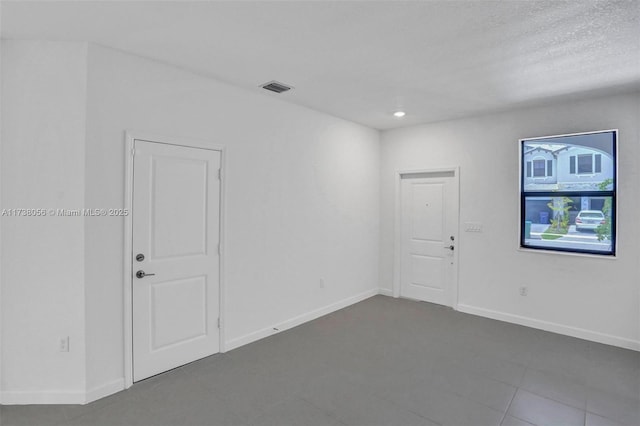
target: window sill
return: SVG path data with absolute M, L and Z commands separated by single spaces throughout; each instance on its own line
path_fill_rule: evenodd
M 531 253 L 535 253 L 545 255 L 551 255 L 555 256 L 559 255 L 572 256 L 583 257 L 595 259 L 617 260 L 617 254 L 615 255 L 602 254 L 586 253 L 559 251 L 539 249 L 524 247 L 517 247 L 519 252 Z

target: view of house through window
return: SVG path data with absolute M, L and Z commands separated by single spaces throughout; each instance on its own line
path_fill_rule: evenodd
M 616 159 L 617 131 L 603 131 L 597 132 L 521 140 L 521 230 L 520 245 L 527 248 L 611 255 L 615 255 Z

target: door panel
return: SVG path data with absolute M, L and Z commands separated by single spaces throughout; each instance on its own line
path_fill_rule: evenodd
M 437 290 L 443 291 L 444 289 L 445 270 L 443 258 L 412 254 L 411 257 L 410 282 L 410 286 L 415 286 L 431 288 Z
M 206 254 L 207 220 L 208 215 L 207 208 L 208 162 L 202 160 L 153 156 L 152 161 L 152 184 L 155 189 L 151 192 L 153 205 L 151 210 L 152 218 L 152 257 L 156 258 L 196 255 Z M 183 221 L 190 226 L 171 226 L 177 221 Z M 183 188 L 190 188 L 186 192 Z
M 443 184 L 437 183 L 430 184 L 424 183 L 415 183 L 412 185 L 411 200 L 411 212 L 416 214 L 411 215 L 412 230 L 411 235 L 414 240 L 418 240 L 433 241 L 437 242 L 442 240 L 443 212 L 443 206 L 442 202 L 443 194 Z
M 451 306 L 453 302 L 453 272 L 456 253 L 448 248 L 455 244 L 457 225 L 457 206 L 455 200 L 455 177 L 436 175 L 432 177 L 420 177 L 403 178 L 401 182 L 401 254 L 400 277 L 400 296 Z
M 152 336 L 151 349 L 155 350 L 204 336 L 207 332 L 207 316 L 206 277 L 202 276 L 187 279 L 159 283 L 150 285 L 151 297 L 151 320 L 150 324 Z M 176 321 L 176 312 L 180 312 L 180 320 Z
M 133 322 L 134 382 L 215 353 L 219 352 L 219 255 L 218 251 L 219 235 L 220 182 L 218 176 L 220 165 L 220 153 L 216 151 L 136 140 L 134 160 L 133 225 Z M 138 270 L 150 275 L 141 277 L 135 276 Z M 138 254 L 144 255 L 144 261 L 135 260 Z

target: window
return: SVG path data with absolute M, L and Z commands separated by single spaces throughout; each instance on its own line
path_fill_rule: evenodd
M 616 223 L 616 210 L 617 130 L 520 140 L 520 159 L 522 166 L 520 188 L 521 218 L 520 247 L 533 249 L 606 255 L 615 255 Z
M 534 159 L 533 164 L 534 177 L 545 177 L 546 175 L 546 164 L 545 160 L 535 160 Z
M 578 174 L 585 174 L 589 173 L 589 174 L 593 172 L 592 165 L 592 161 L 593 155 L 591 154 L 584 154 L 582 155 L 578 155 L 577 160 L 578 158 Z
M 553 160 L 535 159 L 532 161 L 526 161 L 526 177 L 530 178 L 531 177 L 539 178 L 550 177 L 553 175 Z
M 577 156 L 577 173 L 580 174 L 602 173 L 602 154 L 592 154 L 582 154 Z M 569 174 L 576 174 L 576 156 L 572 156 L 569 158 L 570 162 L 570 167 Z

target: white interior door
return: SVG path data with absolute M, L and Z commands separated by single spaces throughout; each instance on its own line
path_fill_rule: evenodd
M 404 175 L 401 181 L 401 217 L 400 296 L 449 306 L 453 305 L 454 272 L 456 257 L 455 248 L 457 236 L 458 222 L 457 184 L 454 170 L 450 172 L 424 173 L 417 175 Z
M 133 324 L 133 380 L 137 381 L 215 353 L 219 352 L 219 270 L 220 186 L 219 173 L 221 157 L 217 151 L 135 140 L 133 187 L 133 242 L 132 276 Z

